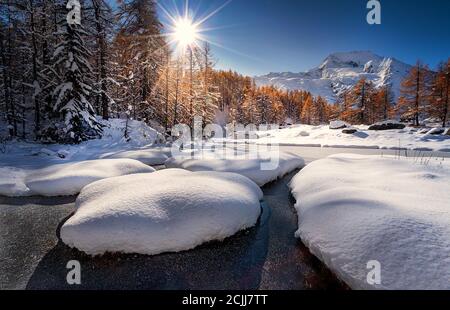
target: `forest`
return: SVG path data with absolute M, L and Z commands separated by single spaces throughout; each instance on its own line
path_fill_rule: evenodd
M 66 0 L 0 0 L 0 124 L 0 133 L 9 139 L 25 139 L 48 143 L 75 143 L 100 137 L 102 133 L 101 119 L 118 118 L 144 121 L 157 130 L 169 134 L 172 126 L 179 123 L 191 124 L 195 115 L 202 116 L 205 123 L 278 124 L 290 124 L 299 123 L 316 125 L 339 119 L 354 124 L 368 124 L 392 118 L 410 122 L 417 127 L 425 117 L 437 118 L 445 127 L 449 113 L 450 73 L 450 59 L 433 69 L 418 61 L 402 84 L 401 97 L 396 101 L 390 87 L 379 89 L 363 78 L 354 87 L 343 92 L 333 104 L 304 91 L 289 91 L 266 86 L 258 88 L 252 78 L 235 72 L 215 70 L 216 60 L 208 43 L 204 42 L 191 46 L 181 54 L 173 51 L 164 32 L 164 27 L 158 19 L 156 2 L 152 0 L 120 0 L 114 8 L 105 0 L 81 0 L 81 24 L 69 24 L 66 17 L 69 11 Z

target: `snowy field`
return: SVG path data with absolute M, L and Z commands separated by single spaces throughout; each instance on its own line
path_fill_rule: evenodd
M 296 207 L 299 219 L 299 227 L 296 234 L 309 248 L 312 252 L 353 289 L 450 289 L 450 193 L 449 189 L 450 171 L 450 164 L 448 160 L 432 158 L 404 158 L 352 155 L 340 154 L 314 162 L 301 171 L 291 182 L 292 193 L 297 201 Z M 376 260 L 381 263 L 381 285 L 370 286 L 366 280 L 368 272 L 367 263 Z
M 351 126 L 358 131 L 352 134 L 344 134 L 341 129 L 336 130 L 330 129 L 329 125 L 314 126 L 308 125 L 294 125 L 288 128 L 258 132 L 258 138 L 251 141 L 255 143 L 261 144 L 276 143 L 283 145 L 312 146 L 317 147 L 342 148 L 394 149 L 399 149 L 450 152 L 450 135 L 429 133 L 434 128 L 422 129 L 407 127 L 401 130 L 376 131 L 368 130 L 368 126 Z
M 102 254 L 106 252 L 135 253 L 152 255 L 167 252 L 176 252 L 192 249 L 205 242 L 224 239 L 240 231 L 255 225 L 261 212 L 260 201 L 263 197 L 263 193 L 257 185 L 247 178 L 237 174 L 212 172 L 191 172 L 179 169 L 168 169 L 149 174 L 141 174 L 107 179 L 91 184 L 83 189 L 76 202 L 77 212 L 61 228 L 61 238 L 68 245 L 92 255 Z

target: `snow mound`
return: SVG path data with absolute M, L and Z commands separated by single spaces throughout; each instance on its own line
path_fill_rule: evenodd
M 76 202 L 77 212 L 61 227 L 61 238 L 64 243 L 92 255 L 99 255 L 109 252 L 132 253 L 154 255 L 166 252 L 176 252 L 192 249 L 201 244 L 215 240 L 222 240 L 240 231 L 255 226 L 261 211 L 260 202 L 264 194 L 251 180 L 237 174 L 210 172 L 191 172 L 179 169 L 168 169 L 149 174 L 139 174 L 107 179 L 89 185 L 83 189 Z
M 296 208 L 299 215 L 299 227 L 296 236 L 301 238 L 311 251 L 353 289 L 450 289 L 450 193 L 449 189 L 450 171 L 450 164 L 442 160 L 435 160 L 427 164 L 421 164 L 413 159 L 402 159 L 340 154 L 312 163 L 294 177 L 290 185 L 293 194 L 297 201 Z M 369 270 L 366 265 L 371 261 L 378 261 L 381 265 L 381 284 L 373 286 L 367 281 Z
M 10 167 L 0 167 L 0 195 L 7 196 L 26 196 L 30 194 L 30 190 L 25 184 L 24 180 L 26 176 L 26 171 L 22 169 L 18 168 Z
M 125 158 L 132 159 L 139 161 L 147 165 L 154 166 L 163 165 L 168 158 L 164 151 L 159 149 L 144 149 L 140 150 L 121 151 L 105 155 L 100 158 L 107 159 L 121 159 Z
M 264 164 L 269 162 L 267 160 L 261 157 L 250 159 L 252 158 L 246 158 L 246 155 L 240 155 L 229 158 L 222 159 L 207 155 L 200 159 L 190 159 L 174 157 L 169 159 L 165 164 L 167 168 L 180 168 L 192 171 L 212 171 L 237 173 L 247 177 L 260 186 L 263 186 L 268 183 L 276 180 L 282 177 L 288 173 L 305 166 L 305 161 L 300 157 L 291 153 L 285 152 L 280 152 L 276 159 L 277 161 L 269 170 L 265 170 Z
M 155 172 L 154 169 L 137 161 L 129 159 L 103 159 L 48 166 L 50 167 L 28 171 L 23 169 L 7 167 L 1 170 L 9 172 L 0 178 L 0 194 L 7 196 L 30 196 L 34 195 L 45 196 L 66 196 L 75 195 L 79 193 L 83 187 L 93 182 L 106 178 L 131 174 Z

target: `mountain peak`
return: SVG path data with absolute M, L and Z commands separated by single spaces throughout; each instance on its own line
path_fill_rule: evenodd
M 291 90 L 306 90 L 317 96 L 321 96 L 332 102 L 336 101 L 337 97 L 345 90 L 351 88 L 362 78 L 372 81 L 376 87 L 382 87 L 388 85 L 392 86 L 395 97 L 399 97 L 400 86 L 401 82 L 410 70 L 411 66 L 403 63 L 393 58 L 389 58 L 378 55 L 370 51 L 353 51 L 349 52 L 338 52 L 330 54 L 319 66 L 306 72 L 294 73 L 290 72 L 278 73 L 273 72 L 268 75 L 261 76 L 254 78 L 258 86 L 269 85 L 273 85 L 282 89 Z

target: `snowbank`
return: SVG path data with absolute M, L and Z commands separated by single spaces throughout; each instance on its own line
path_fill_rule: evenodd
M 180 168 L 192 171 L 212 171 L 237 173 L 247 177 L 252 180 L 260 186 L 262 186 L 270 182 L 274 181 L 290 172 L 305 166 L 304 160 L 299 156 L 286 152 L 280 152 L 272 158 L 275 166 L 268 168 L 271 170 L 264 170 L 264 163 L 270 162 L 266 159 L 261 157 L 255 158 L 245 158 L 247 155 L 230 156 L 223 159 L 207 155 L 200 159 L 188 159 L 175 157 L 168 160 L 165 164 L 167 168 Z
M 175 252 L 192 249 L 203 243 L 214 240 L 222 240 L 242 230 L 255 225 L 261 212 L 260 201 L 263 196 L 262 191 L 251 180 L 236 174 L 209 172 L 193 172 L 177 169 L 168 169 L 149 174 L 141 174 L 107 179 L 91 184 L 83 189 L 76 202 L 77 208 L 76 214 L 61 227 L 61 238 L 64 243 L 92 255 L 102 254 L 110 252 L 135 253 L 153 255 L 165 252 Z
M 84 186 L 101 179 L 130 174 L 145 173 L 155 172 L 154 169 L 137 161 L 129 159 L 104 159 L 102 160 L 95 160 L 56 165 L 53 165 L 42 169 L 30 170 L 8 167 L 1 168 L 2 175 L 0 178 L 0 195 L 11 196 L 29 196 L 33 195 L 48 196 L 68 196 L 78 194 Z
M 159 147 L 164 140 L 164 136 L 154 129 L 142 122 L 133 120 L 129 120 L 128 125 L 125 119 L 110 119 L 109 121 L 99 120 L 103 126 L 103 134 L 101 139 L 88 140 L 77 145 L 65 145 L 57 144 L 45 145 L 38 143 L 14 141 L 7 143 L 6 153 L 0 152 L 0 162 L 7 166 L 36 169 L 48 166 L 53 164 L 57 164 L 107 158 L 135 158 L 143 162 L 157 165 L 165 160 L 164 156 L 167 152 L 163 148 Z M 127 127 L 128 138 L 125 138 L 125 131 Z M 131 153 L 123 153 L 129 151 Z
M 120 151 L 115 153 L 102 155 L 101 158 L 108 159 L 118 159 L 127 158 L 136 160 L 151 166 L 164 165 L 164 164 L 168 158 L 164 150 L 160 149 L 143 149 L 141 150 Z
M 312 163 L 294 177 L 291 183 L 292 192 L 297 201 L 296 208 L 299 215 L 299 228 L 296 234 L 309 248 L 320 259 L 353 289 L 450 289 L 450 163 L 442 160 L 398 159 L 376 156 L 336 155 Z M 367 281 L 367 263 L 374 260 L 381 263 L 381 285 L 370 286 Z
M 402 149 L 417 150 L 444 151 L 448 152 L 450 149 L 450 137 L 444 134 L 440 135 L 433 135 L 427 134 L 430 130 L 428 129 L 423 132 L 419 131 L 415 128 L 407 127 L 404 129 L 398 129 L 383 131 L 378 131 L 368 130 L 368 126 L 351 126 L 359 131 L 354 134 L 345 134 L 340 130 L 331 129 L 328 125 L 315 126 L 307 125 L 295 125 L 288 128 L 258 132 L 259 139 L 254 139 L 253 142 L 259 144 L 270 144 L 277 143 L 283 145 L 316 146 L 325 147 L 364 148 L 379 149 Z

